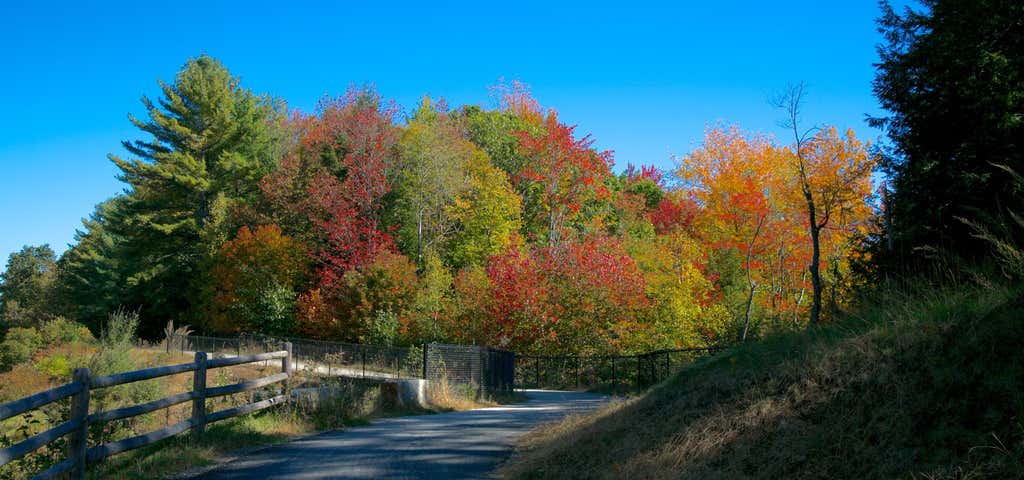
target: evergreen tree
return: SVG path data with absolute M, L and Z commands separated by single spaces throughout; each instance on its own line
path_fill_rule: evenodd
M 907 265 L 921 246 L 935 248 L 970 258 L 987 253 L 963 219 L 994 228 L 1007 209 L 1018 211 L 1024 206 L 1024 197 L 1017 191 L 1011 176 L 998 166 L 1024 171 L 1021 141 L 1024 136 L 1024 21 L 1024 4 L 1018 0 L 923 0 L 921 10 L 907 9 L 900 15 L 885 1 L 879 26 L 887 42 L 878 48 L 881 58 L 873 88 L 883 107 L 892 113 L 887 117 L 871 119 L 873 124 L 886 129 L 893 146 L 887 166 L 895 190 L 887 206 L 891 239 L 878 245 L 881 251 L 892 249 L 891 259 Z
M 127 198 L 122 195 L 110 199 L 98 205 L 88 219 L 83 220 L 83 228 L 75 232 L 75 244 L 60 257 L 59 264 L 61 275 L 61 297 L 69 306 L 68 313 L 78 321 L 98 332 L 109 313 L 115 311 L 126 299 L 126 285 L 123 280 L 126 269 L 120 255 L 124 247 L 124 239 L 112 231 L 110 226 L 123 224 L 124 204 Z
M 141 308 L 143 335 L 155 333 L 160 325 L 190 309 L 189 294 L 206 258 L 236 229 L 228 217 L 230 204 L 249 201 L 258 192 L 258 180 L 274 168 L 279 152 L 278 126 L 283 115 L 283 106 L 269 97 L 253 94 L 217 60 L 204 55 L 188 61 L 171 84 L 160 82 L 163 97 L 155 103 L 145 96 L 142 100 L 149 116 L 145 121 L 129 115 L 132 123 L 153 139 L 122 142 L 123 146 L 137 158 L 125 159 L 115 155 L 109 157 L 121 169 L 120 179 L 129 184 L 123 202 L 124 214 L 108 226 L 113 234 L 123 238 L 120 250 L 127 296 L 120 303 L 126 306 Z

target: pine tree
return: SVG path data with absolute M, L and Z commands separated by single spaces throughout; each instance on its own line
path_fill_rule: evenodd
M 61 278 L 60 287 L 60 296 L 68 304 L 68 313 L 97 332 L 109 313 L 117 309 L 126 299 L 126 286 L 123 280 L 126 269 L 123 261 L 120 257 L 124 242 L 123 238 L 113 232 L 109 226 L 123 223 L 125 196 L 119 195 L 97 205 L 90 217 L 82 221 L 84 229 L 76 231 L 74 245 L 61 256 L 58 265 Z
M 278 102 L 240 87 L 240 82 L 216 59 L 204 55 L 188 61 L 171 84 L 159 82 L 163 95 L 156 103 L 144 96 L 142 102 L 149 116 L 145 121 L 129 115 L 130 122 L 153 139 L 122 142 L 125 149 L 136 158 L 126 159 L 112 154 L 108 157 L 121 169 L 120 179 L 128 184 L 124 202 L 123 221 L 110 226 L 112 233 L 122 237 L 125 280 L 129 293 L 122 305 L 140 308 L 143 320 L 141 334 L 151 333 L 168 319 L 190 309 L 188 294 L 204 260 L 235 230 L 227 217 L 231 203 L 248 201 L 258 192 L 258 180 L 275 167 L 280 143 L 277 127 L 283 115 L 283 106 Z
M 975 230 L 965 221 L 1002 231 L 1010 238 L 1023 239 L 1024 235 L 1006 215 L 1024 208 L 1024 199 L 1013 178 L 1002 167 L 1024 171 L 1024 156 L 1020 139 L 1024 137 L 1024 21 L 1024 4 L 1018 0 L 924 0 L 914 8 L 906 7 L 901 14 L 885 1 L 878 26 L 886 41 L 879 48 L 880 60 L 873 90 L 888 115 L 870 120 L 874 126 L 883 128 L 892 142 L 884 166 L 894 185 L 886 209 L 889 238 L 878 245 L 877 259 L 894 267 L 920 268 L 925 252 L 942 251 L 970 259 L 989 255 L 988 244 L 975 237 Z

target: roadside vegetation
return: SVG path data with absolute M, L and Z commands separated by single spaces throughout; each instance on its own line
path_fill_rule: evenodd
M 292 381 L 293 388 L 312 392 L 284 406 L 210 425 L 206 434 L 196 441 L 185 434 L 116 456 L 90 469 L 90 478 L 153 478 L 155 472 L 168 477 L 192 467 L 212 464 L 237 450 L 268 445 L 322 431 L 364 424 L 377 417 L 430 413 L 486 407 L 516 399 L 481 396 L 473 385 L 450 385 L 444 381 L 432 382 L 428 405 L 400 405 L 394 395 L 383 394 L 381 381 L 318 376 L 296 371 Z M 6 358 L 12 358 L 13 368 L 0 374 L 0 403 L 10 401 L 69 382 L 73 368 L 87 367 L 97 376 L 192 361 L 192 354 L 169 353 L 163 344 L 147 345 L 136 337 L 138 315 L 121 311 L 110 316 L 98 340 L 83 326 L 59 318 L 45 323 L 38 332 L 31 328 L 15 329 L 0 347 Z M 90 402 L 92 413 L 133 405 L 192 389 L 192 374 L 186 373 L 95 391 Z M 182 421 L 191 416 L 191 404 L 186 402 L 163 410 L 94 427 L 90 432 L 90 445 L 127 438 Z M 0 422 L 0 448 L 13 444 L 65 421 L 70 410 L 67 400 Z M 65 458 L 65 443 L 62 439 L 0 469 L 0 479 L 24 479 Z M 207 380 L 209 386 L 227 385 L 266 376 L 280 371 L 280 362 L 234 366 L 215 370 Z M 207 404 L 208 411 L 217 411 L 250 402 L 259 391 L 210 399 Z
M 866 280 L 832 318 L 802 332 L 772 332 L 689 366 L 648 392 L 613 403 L 596 413 L 572 417 L 532 432 L 500 472 L 508 478 L 637 478 L 748 479 L 805 478 L 1024 479 L 1024 342 L 1020 334 L 1024 310 L 1024 151 L 1016 139 L 1024 137 L 1024 80 L 1021 76 L 1024 3 L 999 1 L 926 0 L 899 11 L 883 1 L 879 27 L 884 36 L 874 89 L 888 115 L 870 120 L 888 135 L 879 165 L 883 174 L 877 225 L 860 251 L 865 261 L 856 266 Z M 799 98 L 799 87 L 782 100 Z
M 1024 341 L 1015 332 L 1024 313 L 1024 289 L 1002 285 L 957 285 L 940 289 L 894 288 L 870 299 L 836 323 L 809 334 L 781 334 L 699 361 L 645 394 L 614 402 L 591 415 L 578 415 L 534 431 L 522 441 L 516 456 L 507 462 L 501 473 L 510 478 L 683 478 L 687 479 L 866 478 L 919 478 L 923 479 L 1018 478 L 1024 475 L 1024 363 Z

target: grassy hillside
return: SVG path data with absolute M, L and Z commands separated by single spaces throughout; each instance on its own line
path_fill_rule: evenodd
M 511 478 L 685 478 L 700 479 L 767 478 L 1024 478 L 1024 331 L 1024 298 L 1018 290 L 990 287 L 890 294 L 818 333 L 779 336 L 735 349 L 693 365 L 646 394 L 615 403 L 591 415 L 574 417 L 531 433 L 501 472 Z

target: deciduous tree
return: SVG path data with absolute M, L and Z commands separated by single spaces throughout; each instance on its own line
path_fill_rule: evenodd
M 594 141 L 589 135 L 576 139 L 575 128 L 558 122 L 557 112 L 549 111 L 544 119 L 542 135 L 536 135 L 526 132 L 516 132 L 520 139 L 520 152 L 527 157 L 527 164 L 518 172 L 517 182 L 527 182 L 539 191 L 536 208 L 526 208 L 528 212 L 537 212 L 537 217 L 527 219 L 531 222 L 539 222 L 537 230 L 542 233 L 548 245 L 554 247 L 558 245 L 564 237 L 568 222 L 578 214 L 587 200 L 606 198 L 609 193 L 603 182 L 613 164 L 611 151 L 598 152 L 591 148 Z

